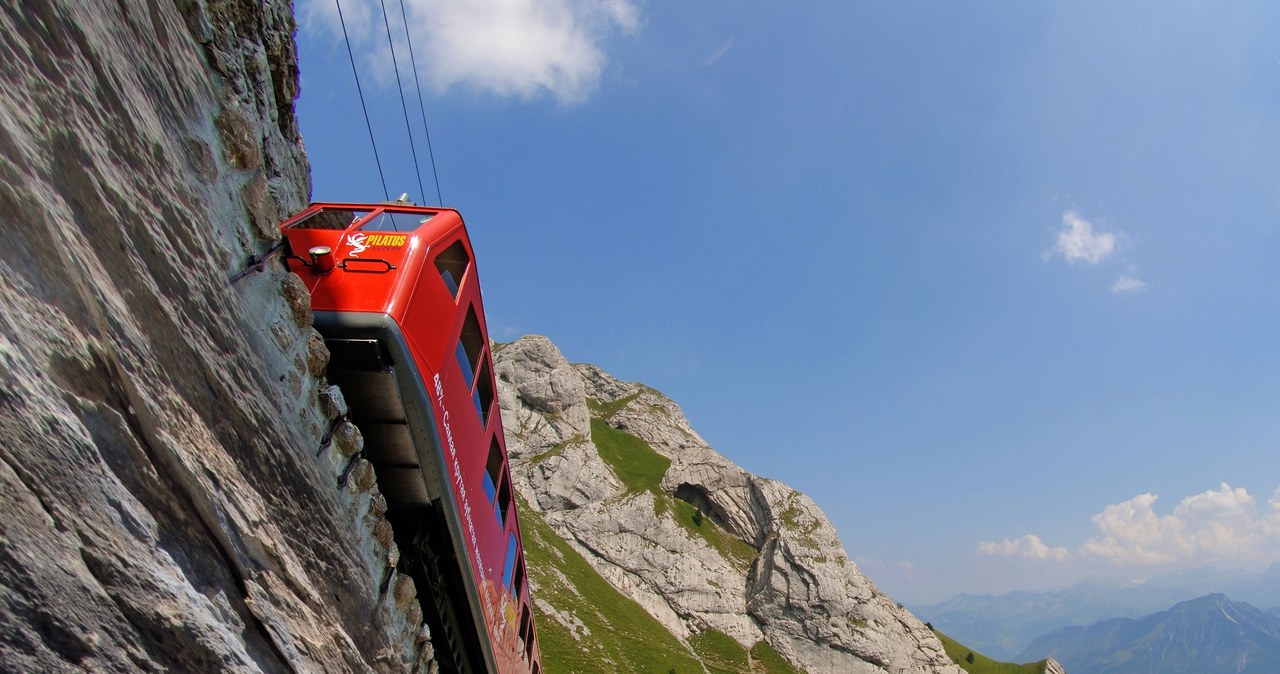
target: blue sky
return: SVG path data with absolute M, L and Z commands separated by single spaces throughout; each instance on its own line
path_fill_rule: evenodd
M 627 0 L 405 0 L 443 202 L 462 211 L 476 243 L 493 337 L 547 334 L 575 362 L 588 362 L 670 394 L 712 446 L 753 472 L 779 479 L 812 496 L 835 523 L 850 554 L 881 587 L 903 602 L 933 601 L 958 593 L 1054 588 L 1096 574 L 1139 580 L 1164 571 L 1205 566 L 1256 567 L 1280 560 L 1280 266 L 1280 44 L 1280 5 L 1266 2 L 863 3 L 658 3 Z M 298 0 L 302 93 L 298 106 L 318 200 L 382 200 L 383 195 L 332 0 Z M 424 180 L 417 184 L 379 2 L 341 0 L 391 194 L 437 203 L 397 1 L 386 2 Z

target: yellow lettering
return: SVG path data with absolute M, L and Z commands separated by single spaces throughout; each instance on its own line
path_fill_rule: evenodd
M 369 234 L 365 241 L 366 245 L 377 247 L 403 247 L 407 240 L 407 235 Z

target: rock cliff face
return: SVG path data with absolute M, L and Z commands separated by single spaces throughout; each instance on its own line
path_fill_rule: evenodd
M 359 457 L 360 431 L 340 421 L 346 402 L 322 377 L 327 357 L 299 281 L 275 266 L 231 284 L 227 280 L 276 239 L 276 222 L 308 201 L 308 172 L 293 111 L 298 75 L 288 0 L 32 0 L 0 7 L 0 296 L 0 668 L 9 671 L 421 671 L 432 659 L 411 580 L 394 571 L 398 556 L 370 465 Z M 524 499 L 603 575 L 685 643 L 714 632 L 746 645 L 763 643 L 810 672 L 958 671 L 922 624 L 877 591 L 846 557 L 833 530 L 810 500 L 779 483 L 749 475 L 706 446 L 671 400 L 588 366 L 570 366 L 546 339 L 529 338 L 500 350 L 496 359 L 503 411 Z M 544 620 L 576 621 L 543 602 Z M 633 441 L 643 452 L 617 451 Z
M 661 394 L 639 384 L 621 382 L 593 365 L 571 365 L 547 338 L 532 336 L 501 347 L 495 357 L 502 412 L 517 485 L 524 500 L 613 585 L 640 604 L 668 630 L 686 641 L 706 631 L 724 633 L 747 649 L 762 640 L 795 665 L 809 672 L 960 672 L 934 635 L 918 620 L 877 590 L 849 559 L 830 523 L 811 500 L 781 483 L 747 473 L 710 448 L 691 427 L 678 406 Z M 608 444 L 638 439 L 625 457 L 614 457 Z M 654 470 L 627 463 L 652 451 Z M 544 607 L 545 619 L 565 619 L 551 607 Z
M 333 444 L 320 441 L 345 404 L 319 377 L 328 355 L 310 325 L 309 299 L 295 278 L 275 267 L 230 286 L 227 278 L 277 237 L 276 222 L 308 200 L 309 178 L 292 107 L 298 83 L 289 0 L 28 0 L 0 5 L 0 331 L 0 669 L 7 671 L 409 671 L 431 655 L 422 642 L 412 582 L 391 572 L 397 555 L 367 463 L 356 462 L 344 487 L 336 479 L 361 445 L 358 431 L 339 425 Z

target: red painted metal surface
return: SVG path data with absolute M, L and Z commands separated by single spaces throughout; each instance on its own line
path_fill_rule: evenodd
M 438 481 L 449 486 L 458 511 L 453 526 L 460 526 L 467 549 L 459 552 L 480 597 L 482 621 L 499 673 L 541 671 L 514 499 L 508 499 L 507 512 L 500 518 L 495 509 L 497 486 L 485 477 L 494 472 L 489 452 L 495 440 L 502 453 L 498 481 L 510 495 L 510 479 L 475 258 L 461 217 L 456 210 L 392 204 L 316 203 L 280 225 L 289 247 L 288 267 L 302 279 L 311 293 L 313 311 L 385 314 L 399 326 L 428 394 L 446 472 Z M 457 346 L 464 329 L 479 323 L 480 343 L 473 376 L 468 376 Z M 508 546 L 515 546 L 515 570 L 507 573 Z M 478 411 L 475 400 L 480 391 L 488 396 Z M 459 251 L 466 257 L 465 267 L 457 263 Z M 471 326 L 464 326 L 474 310 Z

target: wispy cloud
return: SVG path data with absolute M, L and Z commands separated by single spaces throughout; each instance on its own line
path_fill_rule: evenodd
M 1069 558 L 1069 552 L 1066 548 L 1058 547 L 1052 548 L 1042 542 L 1038 536 L 1029 534 L 1017 539 L 1006 539 L 996 542 L 981 542 L 978 547 L 978 551 L 984 555 L 1014 557 L 1042 560 L 1063 560 Z
M 429 85 L 441 92 L 457 85 L 501 96 L 532 97 L 547 93 L 563 103 L 581 102 L 597 87 L 607 59 L 602 45 L 609 36 L 636 31 L 640 24 L 639 9 L 631 0 L 403 0 L 410 30 L 415 37 L 413 44 L 418 63 Z M 394 78 L 381 7 L 377 0 L 344 0 L 341 7 L 354 48 L 362 57 L 361 67 L 370 69 L 383 85 Z M 330 0 L 299 0 L 299 12 L 304 30 L 323 31 L 341 40 L 341 30 L 336 4 Z M 397 60 L 407 69 L 408 45 L 403 43 L 404 25 L 396 3 L 388 4 Z
M 1122 231 L 1102 231 L 1074 210 L 1064 210 L 1061 217 L 1063 228 L 1057 233 L 1053 249 L 1043 253 L 1042 257 L 1046 262 L 1058 255 L 1071 264 L 1081 263 L 1096 266 L 1112 258 L 1124 258 L 1117 252 L 1123 247 L 1121 243 L 1132 240 Z M 1139 276 L 1135 265 L 1128 263 L 1126 272 L 1120 275 L 1111 285 L 1111 291 L 1116 294 L 1139 294 L 1148 287 L 1148 283 Z
M 1259 565 L 1280 561 L 1280 487 L 1262 509 L 1246 489 L 1222 483 L 1219 488 L 1183 498 L 1167 515 L 1156 513 L 1157 494 L 1145 493 L 1123 502 L 1108 505 L 1091 519 L 1097 532 L 1072 552 L 1063 547 L 1050 547 L 1033 534 L 1014 539 L 980 543 L 977 551 L 986 555 L 1046 560 L 1098 561 L 1117 567 L 1147 567 L 1170 568 L 1215 564 L 1230 566 Z
M 1147 287 L 1147 283 L 1137 277 L 1128 275 L 1122 275 L 1115 281 L 1111 287 L 1112 293 L 1133 293 L 1142 291 Z
M 1065 211 L 1061 219 L 1066 228 L 1058 233 L 1055 248 L 1068 262 L 1073 263 L 1083 261 L 1092 264 L 1097 264 L 1111 255 L 1116 249 L 1116 235 L 1112 233 L 1095 233 L 1093 225 L 1074 211 Z
M 734 38 L 732 36 L 714 52 L 703 60 L 701 64 L 703 67 L 707 67 L 717 62 L 723 57 L 732 49 L 734 42 Z

